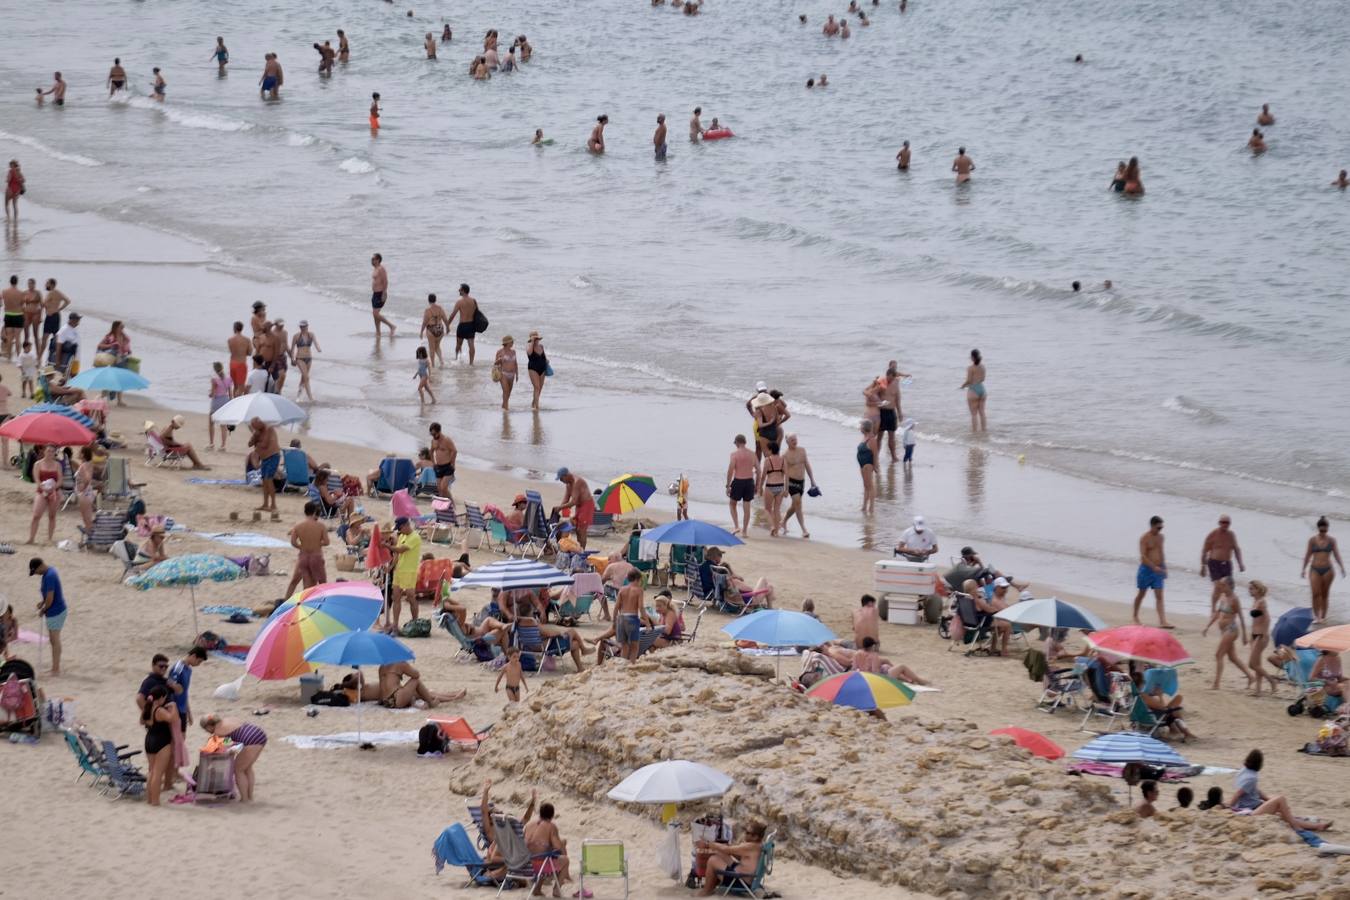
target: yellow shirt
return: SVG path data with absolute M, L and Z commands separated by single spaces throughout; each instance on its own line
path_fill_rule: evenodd
M 399 554 L 394 570 L 393 582 L 396 587 L 410 589 L 414 589 L 416 584 L 418 571 L 420 566 L 422 541 L 420 535 L 415 531 L 405 534 L 399 534 L 396 546 L 408 548 L 403 552 Z

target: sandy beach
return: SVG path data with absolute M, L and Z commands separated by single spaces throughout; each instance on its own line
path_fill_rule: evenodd
M 410 744 L 375 750 L 294 748 L 284 738 L 354 731 L 354 710 L 328 709 L 306 718 L 295 682 L 248 682 L 238 703 L 214 701 L 210 691 L 239 675 L 239 666 L 214 658 L 196 670 L 192 709 L 239 715 L 264 727 L 271 739 L 258 764 L 257 803 L 210 808 L 108 801 L 77 782 L 74 760 L 54 735 L 35 746 L 4 744 L 0 778 L 12 807 L 42 809 L 28 824 L 34 864 L 20 897 L 95 889 L 115 897 L 169 889 L 186 873 L 211 873 L 260 896 L 368 891 L 405 896 L 459 896 L 457 873 L 433 874 L 429 845 L 443 827 L 466 819 L 465 794 L 493 776 L 496 796 L 523 803 L 532 788 L 559 807 L 559 829 L 575 848 L 583 838 L 620 836 L 629 844 L 635 897 L 679 897 L 688 892 L 659 875 L 654 860 L 661 837 L 653 810 L 621 809 L 603 798 L 608 776 L 669 743 L 735 773 L 741 782 L 725 802 L 728 815 L 778 813 L 779 853 L 771 886 L 788 897 L 846 896 L 864 898 L 933 894 L 1012 895 L 1038 883 L 1046 896 L 1075 896 L 1096 878 L 1131 882 L 1134 896 L 1290 895 L 1344 897 L 1347 863 L 1317 857 L 1275 820 L 1214 827 L 1200 812 L 1179 813 L 1142 824 L 1126 813 L 1124 784 L 1116 780 L 1068 777 L 1059 763 L 1040 762 L 984 734 L 1010 723 L 1038 730 L 1070 750 L 1087 740 L 1074 714 L 1043 715 L 1033 708 L 1040 691 L 1016 659 L 964 658 L 930 629 L 883 625 L 883 651 L 938 685 L 881 725 L 850 711 L 811 705 L 754 675 L 713 675 L 743 666 L 717 632 L 725 617 L 708 614 L 692 651 L 662 682 L 663 662 L 609 663 L 600 674 L 577 677 L 567 661 L 555 672 L 532 675 L 525 703 L 507 712 L 492 671 L 453 661 L 454 645 L 443 632 L 413 643 L 423 677 L 435 690 L 467 688 L 468 697 L 443 708 L 495 733 L 478 753 L 419 760 Z M 37 548 L 60 571 L 71 608 L 63 676 L 41 682 L 47 695 L 74 697 L 79 718 L 93 733 L 140 746 L 133 695 L 153 653 L 182 654 L 193 635 L 187 594 L 173 590 L 142 593 L 116 582 L 121 565 L 106 555 Z M 1178 635 L 1198 661 L 1182 671 L 1188 724 L 1201 740 L 1178 748 L 1193 762 L 1235 768 L 1251 747 L 1267 752 L 1265 789 L 1285 794 L 1299 812 L 1345 821 L 1350 806 L 1339 790 L 1343 760 L 1309 758 L 1293 751 L 1316 732 L 1312 719 L 1288 717 L 1281 701 L 1246 697 L 1239 675 L 1229 673 L 1221 692 L 1208 691 L 1214 638 L 1200 638 L 1202 620 L 1179 616 Z M 168 414 L 133 398 L 129 409 L 115 411 L 111 429 L 132 436 L 129 452 L 151 512 L 170 514 L 190 531 L 171 536 L 170 552 L 248 552 L 190 534 L 245 529 L 281 538 L 300 515 L 300 499 L 283 498 L 281 523 L 248 521 L 256 497 L 244 488 L 187 484 L 188 473 L 139 465 L 140 421 Z M 811 596 L 824 621 L 843 636 L 859 595 L 870 589 L 873 554 L 812 541 L 772 540 L 761 533 L 729 553 L 739 573 L 771 575 L 785 607 Z M 715 732 L 652 733 L 673 706 L 718 703 L 694 690 L 699 682 L 743 704 Z M 249 605 L 278 597 L 285 584 L 279 574 L 199 589 L 198 604 Z M 458 498 L 502 502 L 522 486 L 506 474 L 467 470 L 454 487 Z M 364 473 L 377 456 L 360 447 L 306 438 L 306 451 L 345 472 Z M 20 545 L 4 564 L 10 584 L 4 593 L 31 629 L 36 587 L 21 579 L 30 549 Z M 3 534 L 16 536 L 26 529 L 29 491 L 20 481 L 4 479 Z M 415 731 L 426 715 L 366 705 L 364 730 Z M 910 833 L 879 826 L 859 838 L 830 808 L 910 821 Z M 1121 605 L 1035 583 L 1037 595 L 1060 593 L 1118 624 L 1127 618 Z M 916 763 L 914 742 L 943 741 L 904 794 L 888 785 Z M 907 876 L 894 848 L 920 838 L 936 856 Z M 799 808 L 811 772 L 828 780 L 829 807 Z M 248 643 L 257 626 L 225 624 L 203 615 L 203 623 L 233 642 Z M 235 450 L 207 455 L 214 475 L 233 476 L 243 457 Z M 971 831 L 996 837 L 975 863 L 962 836 Z M 146 840 L 176 864 L 162 869 L 144 864 Z M 750 760 L 743 747 L 767 736 L 774 749 Z M 57 538 L 74 537 L 77 513 L 64 512 Z M 1231 790 L 1231 776 L 1189 782 L 1199 795 L 1212 783 Z M 923 823 L 956 816 L 952 839 Z M 294 554 L 275 550 L 272 568 L 289 572 Z M 388 501 L 364 500 L 365 509 L 386 520 Z M 1054 849 L 1055 867 L 1036 863 L 1036 848 Z M 886 856 L 886 866 L 858 865 L 872 853 Z M 205 432 L 200 418 L 189 415 L 188 434 Z M 561 496 L 556 485 L 543 487 L 547 503 Z M 784 735 L 781 722 L 809 729 Z M 475 565 L 497 556 L 476 550 Z M 560 709 L 575 713 L 564 729 Z M 819 849 L 836 837 L 833 855 Z

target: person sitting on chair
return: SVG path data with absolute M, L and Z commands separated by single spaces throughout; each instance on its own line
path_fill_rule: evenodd
M 736 596 L 744 603 L 753 607 L 773 608 L 775 593 L 773 585 L 764 577 L 759 578 L 753 587 L 733 571 L 729 563 L 725 561 L 724 556 L 720 548 L 713 547 L 706 550 L 704 563 L 700 567 L 700 573 L 704 578 L 704 587 L 710 594 L 713 586 L 713 565 L 724 569 L 726 574 L 726 590 L 736 592 Z
M 663 648 L 681 641 L 684 625 L 683 620 L 673 601 L 670 591 L 662 589 L 655 597 L 655 609 L 660 619 L 660 632 L 652 645 L 653 649 Z
M 490 794 L 492 783 L 491 779 L 485 779 L 479 808 L 483 838 L 487 840 L 488 846 L 484 854 L 484 872 L 493 880 L 499 882 L 504 880 L 507 870 L 506 863 L 496 840 L 495 829 L 492 820 L 492 813 L 494 806 L 491 801 Z M 524 827 L 529 824 L 535 809 L 537 798 L 537 791 L 532 791 L 530 802 L 520 820 Z
M 1179 693 L 1170 698 L 1165 696 L 1160 685 L 1155 684 L 1151 690 L 1146 690 L 1142 672 L 1136 670 L 1131 672 L 1130 676 L 1142 702 L 1169 731 L 1181 734 L 1183 741 L 1195 739 L 1194 734 L 1189 731 L 1180 716 L 1183 698 Z
M 164 447 L 166 454 L 170 456 L 185 456 L 191 461 L 195 469 L 206 469 L 209 467 L 203 465 L 191 444 L 177 441 L 174 433 L 185 424 L 184 416 L 176 415 L 159 431 L 158 436 Z
M 698 840 L 695 845 L 697 850 L 709 852 L 704 867 L 705 876 L 699 896 L 711 896 L 722 883 L 721 872 L 732 872 L 749 878 L 757 870 L 766 827 L 758 822 L 751 822 L 746 825 L 744 839 L 738 844 L 728 844 Z
M 345 519 L 353 515 L 355 508 L 355 498 L 344 493 L 330 490 L 329 485 L 331 469 L 326 463 L 317 467 L 314 483 L 325 512 L 329 514 L 338 513 Z

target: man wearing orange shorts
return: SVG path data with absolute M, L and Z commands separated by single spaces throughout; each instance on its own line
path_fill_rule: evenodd
M 244 387 L 248 372 L 248 358 L 252 351 L 251 343 L 243 334 L 244 323 L 236 321 L 233 325 L 233 334 L 227 341 L 227 345 L 230 356 L 229 372 L 233 387 L 231 396 L 236 397 L 244 394 Z

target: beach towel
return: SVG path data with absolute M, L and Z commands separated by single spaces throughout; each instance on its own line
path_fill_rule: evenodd
M 232 546 L 252 548 L 287 548 L 291 546 L 288 542 L 263 534 L 250 532 L 230 532 L 218 533 L 194 532 L 194 536 Z
M 477 869 L 481 869 L 483 862 L 474 843 L 461 824 L 455 823 L 443 830 L 433 844 L 432 853 L 435 863 L 436 872 L 439 873 L 446 865 L 467 867 L 472 873 Z
M 337 749 L 351 747 L 362 741 L 379 746 L 393 746 L 418 743 L 418 730 L 404 731 L 362 732 L 351 731 L 325 735 L 289 735 L 281 738 L 298 749 Z M 325 715 L 330 711 L 325 708 Z
M 1090 774 L 1118 778 L 1123 777 L 1124 765 L 1093 762 L 1073 762 L 1068 764 L 1067 768 L 1070 773 L 1083 774 Z M 1160 778 L 1154 779 L 1166 782 L 1182 781 L 1195 774 L 1201 774 L 1199 766 L 1189 768 L 1165 768 Z
M 250 483 L 244 479 L 232 479 L 216 478 L 198 477 L 197 476 L 185 478 L 185 483 L 191 484 L 208 485 L 229 485 L 246 486 Z
M 199 611 L 204 614 L 229 616 L 237 614 L 241 614 L 251 618 L 256 616 L 252 610 L 246 607 L 230 605 L 218 604 L 216 605 L 209 605 L 200 607 Z
M 44 644 L 48 644 L 49 640 L 45 635 L 41 635 L 30 630 L 22 628 L 18 630 L 17 643 Z
M 210 651 L 214 655 L 225 661 L 241 665 L 245 663 L 252 645 L 227 645 L 222 648 L 217 648 Z

